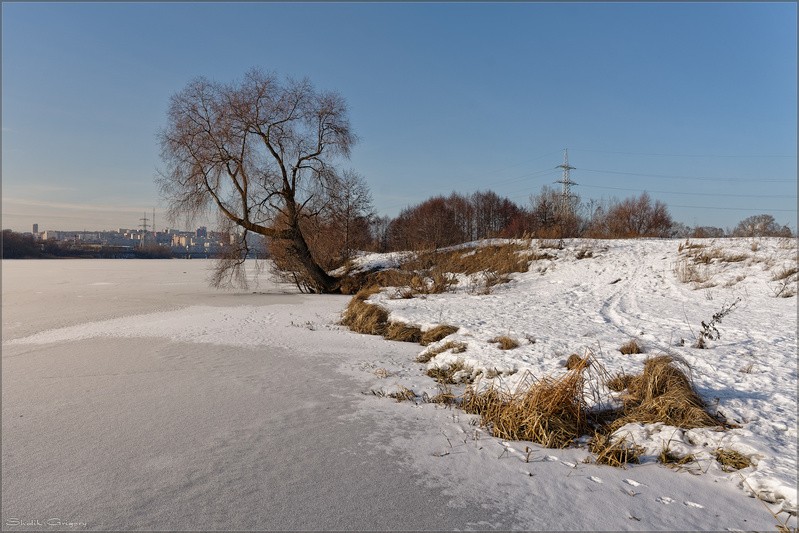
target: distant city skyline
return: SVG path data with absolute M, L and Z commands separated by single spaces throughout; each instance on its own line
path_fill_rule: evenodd
M 349 103 L 352 125 L 361 139 L 342 166 L 363 174 L 371 188 L 377 213 L 390 216 L 433 195 L 490 189 L 522 205 L 544 185 L 556 186 L 563 149 L 568 147 L 575 192 L 585 199 L 623 198 L 645 192 L 667 204 L 674 219 L 684 224 L 730 228 L 749 215 L 765 213 L 797 230 L 797 3 L 262 3 L 3 3 L 2 7 L 2 228 L 21 230 L 104 230 L 138 227 L 140 217 L 155 210 L 157 227 L 215 226 L 213 217 L 190 224 L 168 221 L 154 179 L 161 165 L 156 135 L 165 124 L 169 98 L 197 75 L 232 83 L 253 66 L 299 78 L 307 76 L 317 87 L 339 91 Z

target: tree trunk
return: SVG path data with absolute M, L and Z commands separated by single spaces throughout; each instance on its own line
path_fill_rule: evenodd
M 305 269 L 307 274 L 313 281 L 316 291 L 320 293 L 331 294 L 340 292 L 340 280 L 328 274 L 316 261 L 313 257 L 305 239 L 297 224 L 292 226 L 291 233 L 292 233 L 291 242 L 298 259 Z

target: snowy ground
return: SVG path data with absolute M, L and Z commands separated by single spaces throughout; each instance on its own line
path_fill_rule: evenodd
M 594 243 L 594 258 L 570 259 L 580 244 L 558 251 L 558 259 L 534 267 L 489 295 L 477 296 L 466 291 L 409 300 L 378 299 L 392 311 L 392 318 L 425 325 L 449 323 L 463 328 L 454 337 L 469 344 L 463 357 L 471 366 L 512 370 L 542 373 L 560 371 L 566 355 L 592 349 L 610 369 L 637 370 L 646 355 L 621 356 L 615 348 L 633 336 L 643 341 L 649 352 L 680 353 L 694 366 L 694 380 L 705 398 L 719 398 L 719 408 L 744 427 L 719 435 L 681 435 L 663 428 L 638 428 L 635 439 L 655 444 L 659 435 L 700 448 L 702 436 L 751 455 L 759 463 L 739 475 L 722 472 L 707 460 L 700 475 L 674 471 L 650 461 L 623 470 L 583 463 L 585 449 L 549 450 L 521 442 L 503 442 L 489 436 L 471 415 L 430 404 L 400 403 L 370 393 L 406 387 L 435 393 L 436 385 L 413 360 L 423 347 L 348 332 L 336 324 L 348 297 L 292 295 L 290 288 L 265 281 L 253 291 L 217 292 L 206 287 L 206 261 L 3 261 L 2 448 L 2 517 L 4 529 L 359 530 L 439 529 L 596 530 L 773 530 L 776 522 L 762 501 L 748 496 L 741 481 L 772 492 L 773 508 L 796 505 L 796 298 L 774 298 L 765 263 L 729 264 L 747 271 L 745 279 L 718 264 L 718 286 L 696 290 L 676 280 L 677 242 Z M 690 350 L 691 332 L 727 302 L 740 296 L 743 301 L 719 326 L 722 336 L 709 350 Z M 795 259 L 796 252 L 773 242 L 762 243 L 757 254 L 772 257 L 771 270 Z M 503 353 L 486 341 L 499 333 L 520 338 L 522 347 Z M 429 364 L 444 364 L 452 354 L 443 353 Z

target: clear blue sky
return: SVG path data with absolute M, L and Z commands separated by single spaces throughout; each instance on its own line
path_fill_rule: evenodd
M 621 198 L 645 191 L 668 204 L 675 219 L 687 224 L 730 227 L 746 216 L 766 212 L 797 229 L 797 3 L 411 3 L 215 3 L 2 3 L 2 225 L 27 232 L 35 221 L 43 229 L 98 229 L 136 226 L 155 206 L 158 229 L 166 223 L 153 177 L 160 164 L 156 134 L 164 125 L 169 97 L 198 74 L 224 82 L 236 80 L 253 66 L 291 76 L 309 78 L 320 88 L 338 90 L 350 104 L 352 124 L 361 139 L 347 165 L 367 177 L 379 212 L 390 215 L 433 194 L 491 189 L 522 204 L 545 184 L 556 182 L 563 148 L 568 148 L 577 193 L 584 198 Z

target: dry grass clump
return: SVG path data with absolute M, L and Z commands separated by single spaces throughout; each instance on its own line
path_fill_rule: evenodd
M 631 377 L 627 389 L 628 393 L 622 397 L 624 405 L 621 415 L 610 424 L 611 432 L 628 423 L 651 423 L 662 422 L 666 424 L 687 429 L 693 428 L 717 426 L 721 423 L 706 411 L 704 403 L 694 390 L 687 375 L 675 365 L 676 359 L 670 356 L 665 355 L 647 359 L 642 374 Z
M 465 381 L 467 382 L 471 382 L 471 368 L 467 367 L 460 359 L 456 361 L 440 367 L 434 367 L 427 370 L 427 375 L 436 381 L 442 384 L 454 384 Z M 468 371 L 468 376 L 466 376 L 462 373 L 459 379 L 455 379 L 455 375 L 463 371 Z
M 746 456 L 734 450 L 718 448 L 714 453 L 717 461 L 722 465 L 722 469 L 728 472 L 742 469 L 751 466 L 751 460 Z
M 705 271 L 700 269 L 697 265 L 687 260 L 680 260 L 675 264 L 674 271 L 678 280 L 682 283 L 692 283 L 701 284 L 709 281 L 710 277 Z
M 370 296 L 369 289 L 359 291 L 351 300 L 346 309 L 343 315 L 341 323 L 356 332 L 374 335 L 383 335 L 387 332 L 389 312 L 379 305 L 367 303 L 365 300 Z
M 681 252 L 684 250 L 688 250 L 701 249 L 706 247 L 706 245 L 699 243 L 692 243 L 688 239 L 683 243 L 678 244 L 678 251 Z
M 694 462 L 696 460 L 692 453 L 682 456 L 679 455 L 672 450 L 668 444 L 667 444 L 662 447 L 660 454 L 658 456 L 658 460 L 663 464 L 673 468 L 683 467 L 687 464 Z
M 430 403 L 449 406 L 458 404 L 460 400 L 459 396 L 453 393 L 449 386 L 445 385 L 439 385 L 439 392 L 431 397 L 424 394 L 423 398 L 426 403 Z
M 775 272 L 772 277 L 772 281 L 781 281 L 789 278 L 795 275 L 799 272 L 799 267 L 795 266 L 786 267 Z
M 609 436 L 599 432 L 596 432 L 589 445 L 590 451 L 596 455 L 596 463 L 599 464 L 623 468 L 627 464 L 631 463 L 636 464 L 640 462 L 640 458 L 646 449 L 633 443 L 628 442 L 626 436 L 613 442 Z
M 481 415 L 481 424 L 489 428 L 495 437 L 514 440 L 527 440 L 538 443 L 546 447 L 557 448 L 567 447 L 587 430 L 586 405 L 582 395 L 584 365 L 570 371 L 558 378 L 547 377 L 533 382 L 527 390 L 513 394 L 501 391 L 491 387 L 481 392 L 475 392 L 471 387 L 465 392 L 462 407 L 468 412 Z
M 421 344 L 425 346 L 441 340 L 450 335 L 458 331 L 458 327 L 447 325 L 439 325 L 423 333 L 421 340 Z
M 399 386 L 398 391 L 388 394 L 388 396 L 397 400 L 397 402 L 408 401 L 413 401 L 417 396 L 415 392 L 408 388 L 403 386 Z
M 581 358 L 578 354 L 571 354 L 566 361 L 565 366 L 568 370 L 572 370 L 579 367 L 584 366 L 588 363 L 585 358 Z
M 507 336 L 498 336 L 489 340 L 488 342 L 493 343 L 498 343 L 501 350 L 509 350 L 517 348 L 520 345 L 518 341 L 514 339 Z
M 634 339 L 632 339 L 622 345 L 619 349 L 620 352 L 625 355 L 635 354 L 639 354 L 643 353 L 643 347 Z
M 417 326 L 399 322 L 390 322 L 387 327 L 383 335 L 387 340 L 391 340 L 403 342 L 407 342 L 420 343 L 422 338 L 422 330 Z
M 449 341 L 444 344 L 435 348 L 426 350 L 417 356 L 416 361 L 420 363 L 427 363 L 435 356 L 446 351 L 450 350 L 455 354 L 466 352 L 467 346 L 465 343 L 456 341 Z
M 620 392 L 628 388 L 630 384 L 634 378 L 634 376 L 625 374 L 621 372 L 611 377 L 605 383 L 608 388 L 612 391 L 616 392 Z

